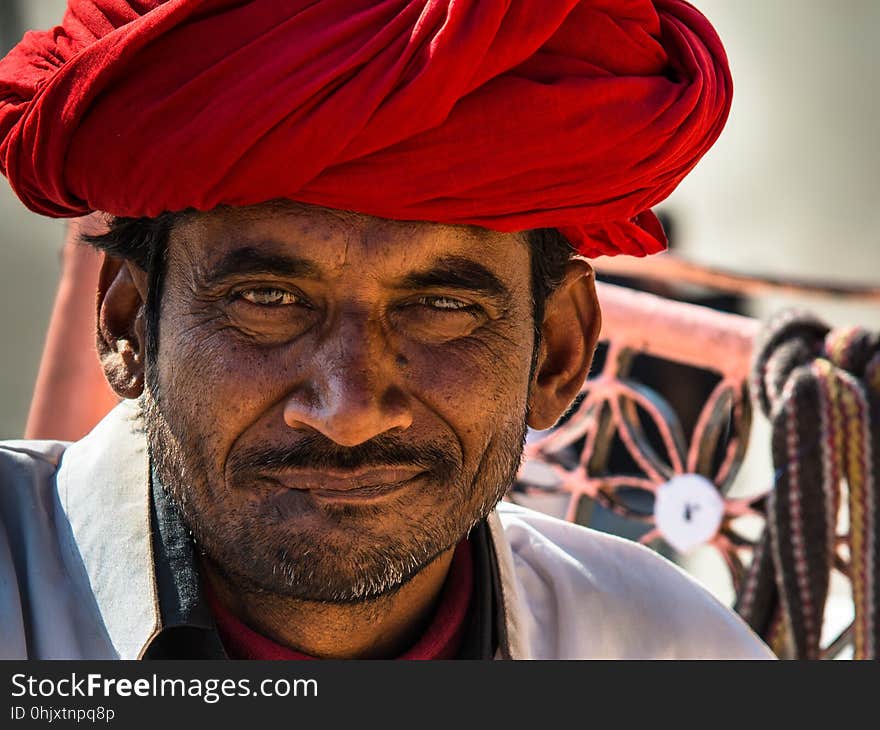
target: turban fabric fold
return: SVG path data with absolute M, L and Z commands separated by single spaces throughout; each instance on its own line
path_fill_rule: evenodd
M 682 0 L 99 0 L 71 0 L 62 24 L 48 32 L 30 32 L 0 63 L 0 168 L 26 206 L 47 216 L 70 217 L 97 210 L 120 216 L 153 216 L 165 211 L 254 204 L 280 198 L 394 219 L 477 225 L 500 231 L 558 227 L 584 255 L 649 254 L 665 248 L 664 232 L 649 208 L 667 197 L 718 137 L 728 115 L 732 90 L 726 55 L 716 34 L 703 15 Z

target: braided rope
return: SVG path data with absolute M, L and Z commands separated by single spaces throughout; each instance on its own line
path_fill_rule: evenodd
M 781 657 L 819 658 L 826 602 L 837 549 L 837 528 L 843 482 L 848 491 L 850 571 L 855 617 L 853 629 L 855 658 L 877 657 L 878 603 L 877 591 L 880 586 L 877 527 L 880 522 L 878 484 L 880 469 L 880 335 L 856 328 L 833 331 L 811 315 L 791 309 L 770 321 L 759 337 L 750 385 L 756 402 L 771 421 L 773 462 L 776 476 L 773 491 L 767 500 L 767 526 L 744 580 L 736 609 Z
M 755 547 L 752 560 L 743 580 L 734 608 L 760 636 L 767 637 L 778 604 L 778 595 L 774 588 L 773 558 L 769 541 L 769 533 L 766 531 Z
M 873 512 L 874 491 L 870 447 L 870 424 L 868 416 L 867 399 L 860 385 L 854 381 L 845 388 L 842 402 L 845 410 L 850 419 L 848 433 L 848 482 L 849 490 L 851 574 L 855 606 L 865 606 L 865 611 L 856 611 L 855 630 L 856 653 L 873 656 L 872 608 L 874 575 L 873 566 L 873 542 L 875 535 Z

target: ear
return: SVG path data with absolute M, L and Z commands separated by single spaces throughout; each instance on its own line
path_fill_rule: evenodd
M 146 274 L 135 265 L 105 253 L 99 277 L 97 301 L 97 349 L 106 379 L 114 391 L 122 398 L 137 398 L 143 390 L 145 357 L 145 336 L 144 303 L 146 299 Z
M 576 258 L 569 263 L 560 286 L 548 297 L 541 329 L 542 341 L 530 389 L 528 426 L 540 430 L 551 428 L 564 413 L 579 392 L 589 371 L 601 327 L 601 314 L 596 294 L 594 271 L 584 259 Z

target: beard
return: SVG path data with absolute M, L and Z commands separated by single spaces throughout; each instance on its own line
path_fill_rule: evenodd
M 520 463 L 526 434 L 526 413 L 501 424 L 486 446 L 476 467 L 466 472 L 461 444 L 454 436 L 414 445 L 408 436 L 384 434 L 353 448 L 341 447 L 317 432 L 301 436 L 297 442 L 286 447 L 268 446 L 231 452 L 222 467 L 209 453 L 208 442 L 180 413 L 168 413 L 149 384 L 142 398 L 151 462 L 160 482 L 190 530 L 198 551 L 233 585 L 245 592 L 270 594 L 303 600 L 343 603 L 359 602 L 395 592 L 444 551 L 454 546 L 494 509 L 512 483 Z M 304 490 L 281 489 L 264 477 L 268 471 L 287 468 L 346 469 L 414 465 L 425 472 L 418 481 L 385 500 L 365 505 L 329 503 L 314 499 Z

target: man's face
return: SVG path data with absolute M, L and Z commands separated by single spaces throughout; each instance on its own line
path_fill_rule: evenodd
M 171 232 L 161 309 L 158 361 L 148 365 L 147 417 L 151 448 L 161 479 L 172 494 L 207 558 L 231 579 L 252 588 L 310 600 L 355 601 L 394 589 L 455 543 L 497 503 L 516 474 L 524 437 L 533 337 L 529 250 L 522 237 L 457 226 L 405 223 L 290 204 L 218 210 L 185 218 Z

